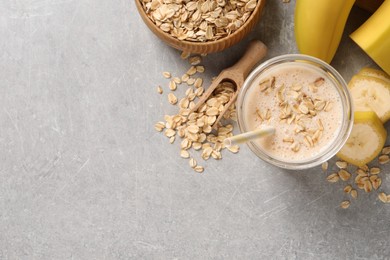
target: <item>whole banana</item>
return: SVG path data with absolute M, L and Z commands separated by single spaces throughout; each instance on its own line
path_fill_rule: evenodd
M 321 59 L 326 62 L 330 63 L 335 54 L 341 39 L 348 16 L 355 0 L 297 0 L 295 10 L 295 36 L 298 48 L 301 53 L 314 56 Z
M 390 75 L 390 7 L 390 0 L 386 0 L 366 22 L 362 26 L 352 33 L 350 37 L 373 59 L 384 71 Z

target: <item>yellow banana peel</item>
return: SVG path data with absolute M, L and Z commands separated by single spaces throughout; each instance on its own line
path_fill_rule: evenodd
M 341 39 L 348 16 L 355 0 L 297 0 L 295 10 L 295 36 L 298 48 L 301 53 L 313 56 L 319 58 L 328 63 L 330 63 L 335 54 Z
M 368 20 L 360 27 L 354 32 L 349 36 L 389 75 L 390 73 L 390 0 L 386 0 Z

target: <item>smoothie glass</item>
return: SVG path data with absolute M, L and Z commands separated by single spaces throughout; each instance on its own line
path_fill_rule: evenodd
M 254 92 L 252 88 L 258 88 L 259 78 L 272 72 L 277 71 L 279 67 L 295 69 L 303 66 L 309 68 L 314 71 L 318 71 L 321 75 L 336 91 L 331 90 L 340 96 L 337 99 L 339 109 L 341 107 L 340 111 L 334 111 L 340 120 L 333 122 L 327 122 L 327 125 L 332 124 L 336 124 L 333 128 L 338 129 L 333 132 L 333 137 L 326 146 L 318 147 L 318 152 L 306 155 L 302 159 L 296 160 L 290 160 L 278 158 L 265 150 L 257 141 L 250 141 L 247 143 L 250 149 L 261 159 L 269 163 L 282 168 L 291 169 L 304 169 L 313 167 L 319 165 L 333 157 L 342 147 L 348 138 L 352 128 L 353 122 L 353 110 L 351 97 L 346 84 L 344 80 L 336 70 L 328 64 L 316 58 L 310 56 L 298 54 L 289 54 L 273 58 L 261 64 L 255 68 L 245 81 L 238 96 L 237 103 L 238 124 L 241 132 L 246 132 L 254 130 L 249 125 L 248 113 L 252 112 L 248 106 L 253 97 L 249 98 Z M 264 96 L 260 95 L 256 98 L 277 98 L 274 96 Z M 278 125 L 273 125 L 276 129 L 278 132 Z

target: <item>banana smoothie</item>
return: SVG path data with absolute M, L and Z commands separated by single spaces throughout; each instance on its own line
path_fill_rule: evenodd
M 246 94 L 243 104 L 243 114 L 247 130 L 254 130 L 263 126 L 272 126 L 276 128 L 275 134 L 255 140 L 253 144 L 259 148 L 267 155 L 278 160 L 286 162 L 306 162 L 318 156 L 331 146 L 339 134 L 343 121 L 343 104 L 338 90 L 327 74 L 317 67 L 303 63 L 293 64 L 279 64 L 270 68 L 253 80 Z

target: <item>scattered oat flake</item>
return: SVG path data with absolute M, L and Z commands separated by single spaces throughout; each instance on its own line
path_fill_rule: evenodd
M 348 163 L 344 161 L 338 161 L 337 160 L 336 165 L 339 169 L 346 169 L 348 165 Z
M 358 168 L 356 171 L 357 174 L 363 177 L 368 176 L 368 173 L 362 169 Z
M 352 189 L 352 186 L 351 185 L 347 185 L 344 189 L 345 194 L 346 193 L 350 193 Z
M 204 160 L 208 160 L 210 157 L 213 151 L 214 150 L 210 147 L 206 147 L 206 149 L 205 147 L 202 153 L 202 157 Z
M 178 99 L 177 98 L 173 93 L 169 93 L 168 95 L 168 99 L 169 103 L 173 105 L 177 103 Z
M 183 74 L 181 78 L 182 83 L 183 82 L 187 82 L 188 78 L 189 80 L 189 75 L 187 74 Z
M 355 199 L 356 199 L 358 195 L 357 190 L 353 189 L 352 189 L 350 193 L 351 197 Z
M 169 89 L 173 91 L 175 91 L 177 89 L 177 85 L 176 85 L 175 81 L 171 80 L 169 84 Z
M 171 73 L 169 72 L 163 72 L 163 76 L 168 79 L 172 78 L 171 77 Z
M 195 74 L 196 74 L 197 71 L 195 66 L 191 66 L 191 68 L 185 73 L 190 76 L 191 76 Z
M 344 181 L 346 181 L 350 179 L 351 175 L 350 173 L 343 169 L 339 169 L 341 170 L 338 172 L 339 177 Z
M 239 146 L 238 145 L 234 145 L 232 146 L 228 146 L 227 148 L 230 152 L 234 153 L 238 153 L 239 151 Z
M 180 78 L 178 77 L 174 77 L 173 80 L 176 84 L 181 84 L 182 82 Z
M 347 209 L 350 205 L 350 201 L 344 200 L 346 201 L 341 202 L 340 207 L 344 209 Z
M 333 183 L 337 182 L 339 179 L 339 175 L 337 173 L 333 173 L 331 174 L 327 177 L 327 181 Z
M 165 131 L 165 135 L 170 138 L 171 137 L 175 135 L 176 133 L 176 131 L 172 129 L 168 129 Z
M 188 57 L 192 54 L 191 53 L 183 51 L 181 54 L 181 58 L 185 60 L 185 59 L 190 58 Z
M 165 123 L 163 122 L 159 122 L 154 125 L 156 126 L 154 126 L 157 131 L 161 132 L 165 127 Z
M 380 201 L 383 201 L 381 202 L 385 203 L 389 202 L 388 199 L 387 195 L 383 192 L 382 192 L 380 193 L 379 193 L 378 197 Z
M 194 158 L 190 158 L 189 163 L 189 164 L 191 168 L 195 168 L 197 166 L 197 162 Z
M 322 169 L 324 172 L 327 171 L 329 164 L 328 162 L 324 162 L 324 164 L 323 162 L 321 166 L 322 168 Z
M 389 162 L 390 160 L 390 159 L 389 155 L 385 154 L 380 156 L 379 155 L 378 162 L 381 164 L 385 164 Z
M 376 190 L 378 190 L 378 189 L 381 185 L 382 181 L 381 178 L 376 178 L 378 179 L 375 179 L 372 183 L 373 188 Z
M 182 150 L 181 149 L 180 154 L 181 157 L 186 159 L 190 157 L 190 155 L 188 151 L 186 150 Z
M 382 154 L 389 155 L 390 153 L 390 146 L 387 146 L 382 149 Z
M 370 181 L 365 181 L 364 184 L 364 188 L 365 192 L 369 193 L 370 192 L 372 191 L 372 185 Z
M 189 62 L 190 64 L 195 66 L 196 65 L 200 64 L 202 60 L 200 56 L 194 56 L 190 58 L 189 57 Z
M 197 165 L 197 166 L 194 167 L 194 170 L 199 173 L 202 173 L 204 171 L 204 167 L 202 166 Z
M 369 178 L 370 181 L 373 182 L 378 179 L 378 176 L 376 175 L 371 175 Z
M 203 83 L 203 79 L 201 78 L 196 78 L 195 82 L 194 83 L 194 87 L 199 88 L 201 87 Z
M 163 90 L 161 86 L 158 86 L 157 88 L 157 92 L 160 94 L 164 93 L 163 92 Z
M 189 78 L 187 81 L 187 85 L 191 86 L 195 83 L 195 79 L 193 78 Z
M 204 88 L 203 87 L 199 87 L 195 92 L 196 96 L 200 97 L 200 95 L 201 97 L 204 92 Z
M 379 174 L 381 172 L 380 168 L 376 167 L 372 167 L 370 170 L 370 174 L 375 175 Z
M 205 70 L 204 66 L 198 65 L 200 66 L 196 66 L 196 69 L 198 73 L 203 73 Z

